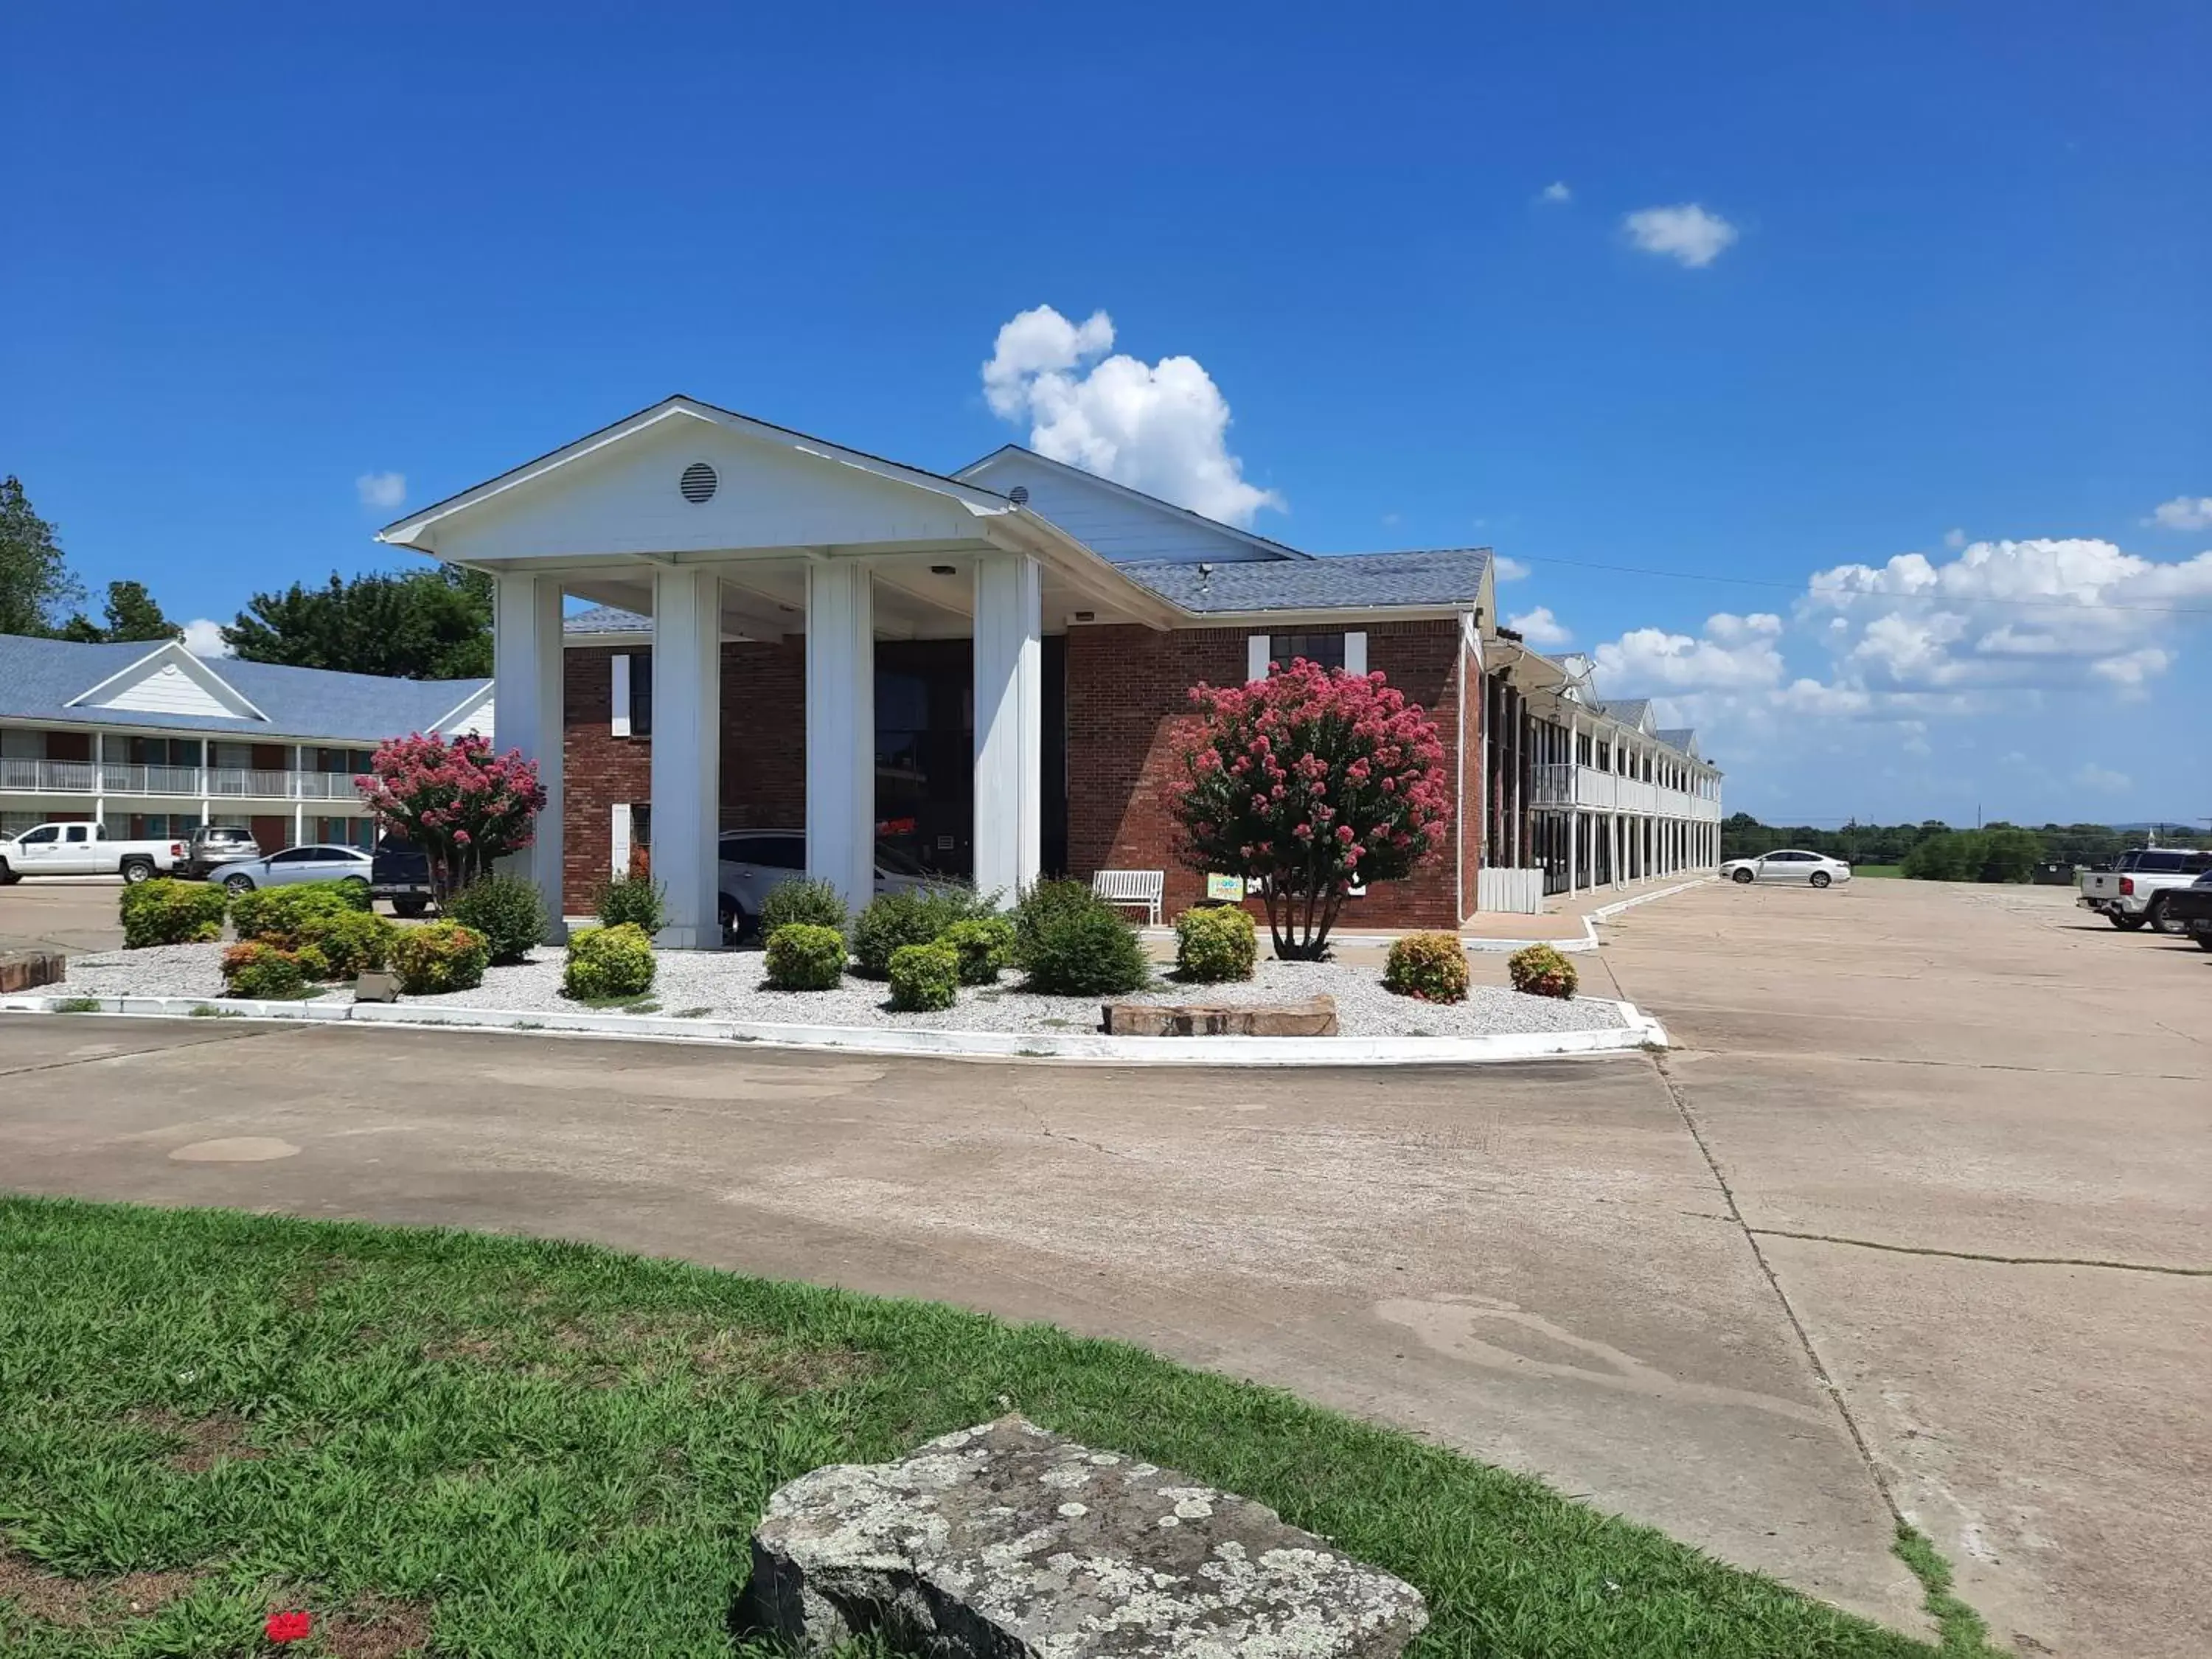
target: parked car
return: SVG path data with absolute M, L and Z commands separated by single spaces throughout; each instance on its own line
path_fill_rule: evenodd
M 238 825 L 203 825 L 194 830 L 186 840 L 183 859 L 176 873 L 187 879 L 208 879 L 220 866 L 261 857 L 262 851 L 251 830 Z
M 2170 893 L 2188 887 L 2198 876 L 2212 871 L 2212 851 L 2180 848 L 2141 848 L 2122 854 L 2109 870 L 2083 872 L 2079 881 L 2078 907 L 2104 915 L 2114 927 L 2131 932 L 2148 924 L 2155 928 L 2162 926 Z
M 2164 895 L 2162 922 L 2165 931 L 2185 933 L 2200 949 L 2212 952 L 2212 872 L 2201 875 L 2186 889 L 2168 890 Z
M 308 845 L 292 848 L 260 858 L 225 866 L 216 878 L 232 894 L 269 887 L 321 881 L 356 881 L 368 887 L 373 864 L 368 854 L 344 845 Z
M 379 840 L 373 856 L 370 884 L 373 897 L 388 899 L 398 916 L 419 917 L 429 908 L 434 896 L 427 856 L 421 848 L 404 836 L 387 834 Z
M 125 840 L 112 837 L 103 824 L 88 822 L 41 823 L 11 838 L 0 839 L 0 886 L 27 877 L 100 874 L 118 874 L 132 885 L 175 869 L 185 856 L 185 843 L 179 839 Z
M 744 937 L 756 925 L 766 894 L 781 882 L 805 876 L 806 836 L 802 830 L 749 830 L 722 832 L 717 849 L 720 920 L 725 933 L 733 939 Z M 949 884 L 943 877 L 933 876 L 906 854 L 878 841 L 876 850 L 875 891 L 914 890 Z
M 1721 866 L 1721 874 L 1736 883 L 1747 884 L 1756 881 L 1797 883 L 1820 889 L 1851 880 L 1852 872 L 1846 861 L 1802 849 L 1779 849 L 1753 857 L 1729 860 Z

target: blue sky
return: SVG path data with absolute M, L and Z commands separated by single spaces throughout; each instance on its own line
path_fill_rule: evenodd
M 1182 481 L 1268 533 L 1319 551 L 1486 544 L 1527 567 L 1501 605 L 1597 654 L 1607 692 L 1664 695 L 1729 769 L 1730 804 L 1785 819 L 2211 815 L 2212 387 L 2212 17 L 2200 5 L 1942 5 L 1470 8 L 741 8 L 77 6 L 34 2 L 13 14 L 0 90 L 9 255 L 0 265 L 0 470 L 18 472 L 88 583 L 138 576 L 177 617 L 228 618 L 255 589 L 386 564 L 374 526 L 678 390 L 927 466 L 955 467 L 1011 437 L 1085 447 L 1137 481 Z M 980 372 L 1009 321 L 1042 306 L 1091 329 L 1054 368 L 1032 357 L 993 407 Z

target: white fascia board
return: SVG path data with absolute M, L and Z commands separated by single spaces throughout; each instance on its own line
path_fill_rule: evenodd
M 495 681 L 487 681 L 432 724 L 428 730 L 442 732 L 448 730 L 480 708 L 495 693 Z
M 165 641 L 155 646 L 154 649 L 70 700 L 64 707 L 74 708 L 90 703 L 100 693 L 120 683 L 139 678 L 152 663 L 165 658 L 177 664 L 184 672 L 218 699 L 234 704 L 242 712 L 238 717 L 267 721 L 269 717 L 237 688 L 207 667 L 204 661 L 186 650 L 179 641 Z
M 1307 628 L 1348 629 L 1356 624 L 1410 621 L 1450 621 L 1470 616 L 1467 607 L 1461 605 L 1390 607 L 1372 605 L 1326 609 L 1191 612 L 1175 606 L 1180 627 L 1216 627 L 1287 631 Z
M 984 527 L 987 540 L 1006 550 L 1029 554 L 1099 602 L 1128 614 L 1142 624 L 1161 632 L 1183 623 L 1190 613 L 1137 583 L 1088 546 L 1047 519 L 1017 508 Z

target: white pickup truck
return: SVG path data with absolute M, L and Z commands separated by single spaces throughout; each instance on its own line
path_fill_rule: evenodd
M 82 821 L 40 824 L 10 838 L 0 839 L 0 886 L 27 877 L 118 873 L 126 883 L 135 884 L 173 869 L 185 854 L 183 840 L 122 840 L 111 837 L 104 825 Z
M 2161 930 L 2165 921 L 2165 894 L 2190 886 L 2197 876 L 2212 870 L 2212 851 L 2177 848 L 2142 848 L 2121 854 L 2109 871 L 2084 871 L 2079 878 L 2078 906 L 2105 915 L 2114 927 L 2130 931 L 2148 925 Z

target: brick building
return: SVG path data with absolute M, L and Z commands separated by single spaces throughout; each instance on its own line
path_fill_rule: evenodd
M 783 830 L 808 871 L 864 902 L 883 860 L 1011 892 L 1046 873 L 1162 871 L 1169 915 L 1200 896 L 1205 876 L 1178 866 L 1160 795 L 1171 774 L 1167 732 L 1196 682 L 1237 683 L 1293 655 L 1385 676 L 1436 718 L 1446 750 L 1455 817 L 1445 845 L 1413 877 L 1354 899 L 1348 925 L 1453 927 L 1480 908 L 1536 908 L 1546 893 L 1717 861 L 1718 776 L 1686 732 L 1659 733 L 1647 706 L 1597 701 L 1584 665 L 1545 659 L 1497 623 L 1491 554 L 1479 548 L 1316 557 L 1009 445 L 953 475 L 928 473 L 678 397 L 387 527 L 380 538 L 496 574 L 496 741 L 536 757 L 552 801 L 528 867 L 570 915 L 644 842 L 669 896 L 669 945 L 712 945 L 732 918 L 720 854 L 731 831 Z

